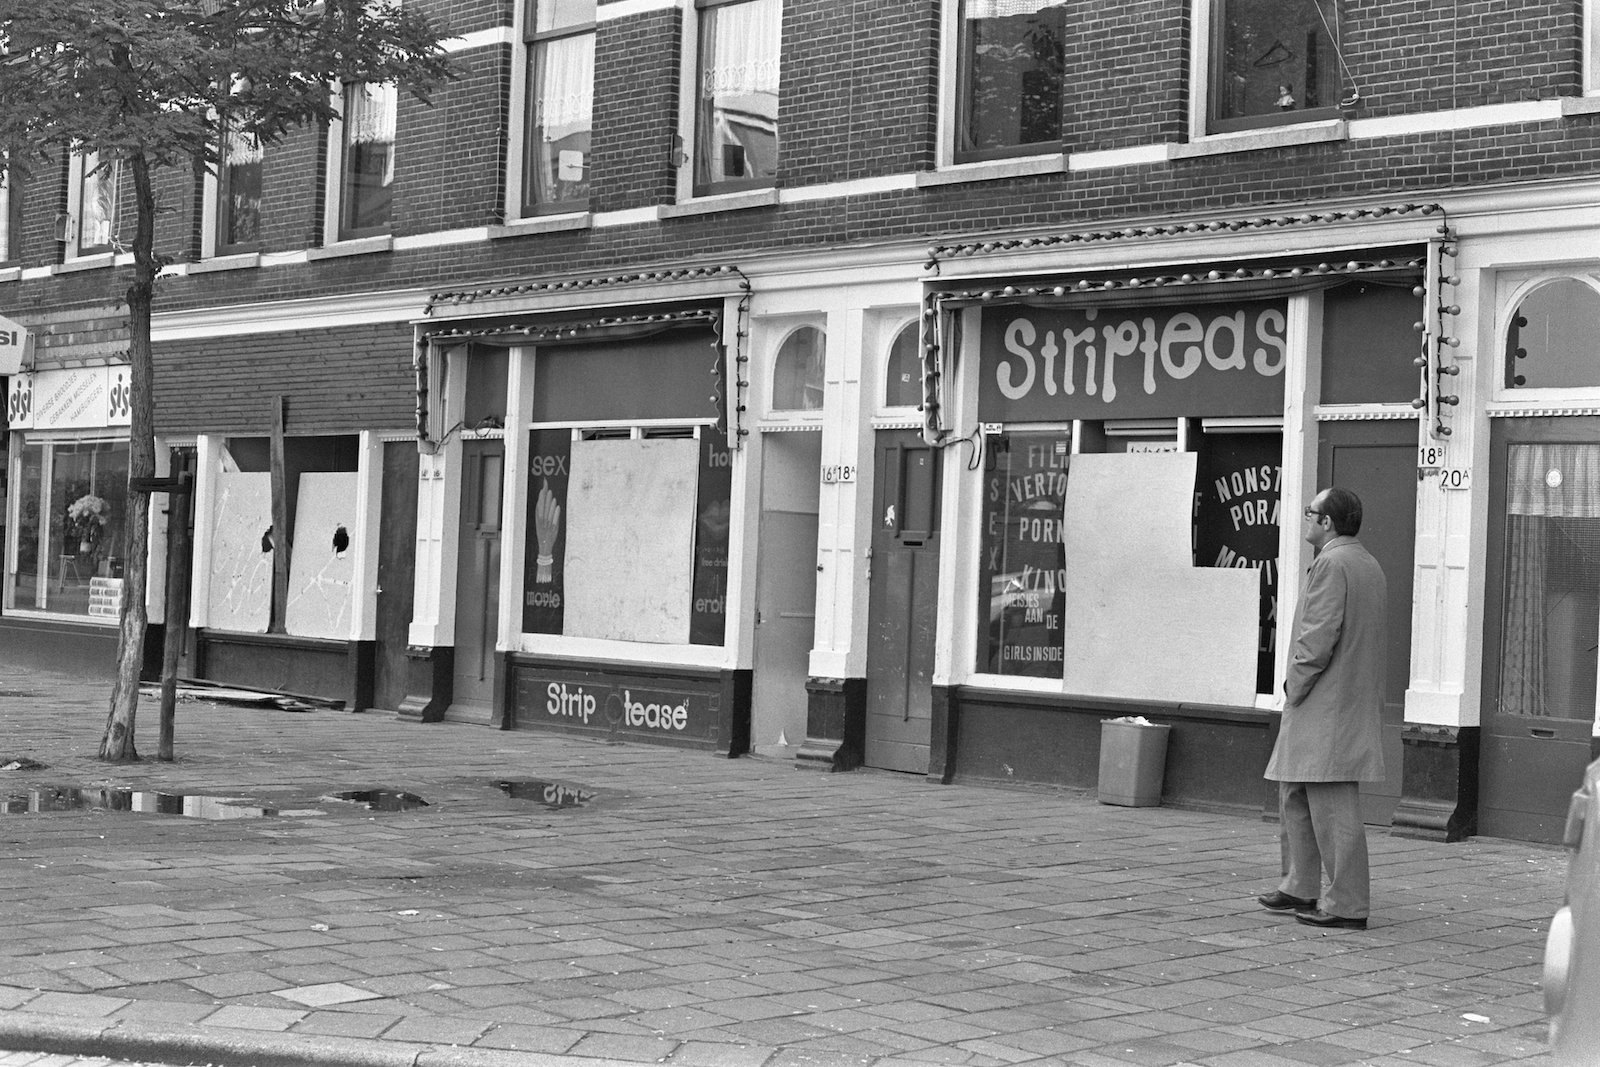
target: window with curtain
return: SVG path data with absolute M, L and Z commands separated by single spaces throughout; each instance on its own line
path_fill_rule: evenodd
M 773 185 L 777 171 L 779 144 L 778 119 L 782 0 L 743 0 L 739 2 L 696 0 L 700 9 L 694 172 L 696 194 Z
M 340 240 L 386 233 L 391 224 L 395 163 L 395 136 L 398 96 L 394 84 L 349 83 L 345 86 L 341 130 L 342 145 L 338 236 Z
M 1336 115 L 1341 91 L 1339 44 L 1339 0 L 1211 0 L 1211 68 L 1208 133 L 1305 121 Z
M 775 359 L 772 411 L 814 411 L 823 408 L 824 383 L 825 335 L 816 327 L 804 326 L 793 331 L 781 344 Z
M 1583 281 L 1567 277 L 1539 285 L 1521 300 L 1508 326 L 1505 363 L 1505 385 L 1515 388 L 1600 386 L 1600 290 Z
M 528 109 L 525 128 L 523 214 L 578 209 L 586 204 L 589 191 L 588 161 L 592 127 L 596 0 L 533 0 L 524 30 L 528 61 Z
M 1065 3 L 1055 0 L 965 0 L 960 4 L 958 49 L 959 85 L 956 155 L 958 161 L 1042 151 L 1060 142 L 1064 64 Z
M 255 138 L 229 130 L 223 134 L 220 160 L 218 168 L 216 245 L 219 252 L 240 251 L 253 247 L 260 239 L 260 217 L 264 152 L 261 144 Z
M 103 162 L 98 153 L 89 152 L 83 155 L 81 161 L 82 168 L 77 190 L 78 224 L 76 250 L 79 255 L 110 251 L 116 234 L 116 199 L 120 169 L 120 161 Z
M 1507 503 L 1500 711 L 1508 715 L 1594 720 L 1600 636 L 1600 445 L 1572 443 L 1511 444 L 1508 449 Z

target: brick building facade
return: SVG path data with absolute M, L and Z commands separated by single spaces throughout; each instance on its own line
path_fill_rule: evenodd
M 1093 785 L 1102 720 L 1135 713 L 1172 726 L 1164 791 L 1168 802 L 1251 811 L 1274 806 L 1258 778 L 1270 750 L 1304 548 L 1297 510 L 1329 480 L 1356 487 L 1391 591 L 1387 780 L 1368 791 L 1369 818 L 1422 834 L 1554 837 L 1594 742 L 1600 585 L 1600 373 L 1591 341 L 1600 322 L 1600 5 L 1591 0 L 1449 7 L 1340 0 L 1138 0 L 1109 7 L 1072 0 L 431 0 L 461 74 L 427 105 L 350 86 L 342 122 L 231 156 L 221 175 L 163 174 L 155 338 L 160 454 L 197 476 L 187 670 L 199 677 L 321 694 L 410 717 L 577 730 L 844 768 L 864 765 L 950 778 Z M 108 655 L 109 624 L 87 607 L 116 594 L 114 473 L 127 436 L 114 412 L 115 349 L 54 350 L 41 342 L 8 378 L 3 641 Z M 127 203 L 77 160 L 6 189 L 0 315 L 53 336 L 125 287 Z M 104 408 L 41 416 L 36 397 L 86 387 Z M 103 498 L 109 522 L 89 528 L 68 511 L 84 496 Z M 285 555 L 289 584 L 273 595 L 272 568 Z

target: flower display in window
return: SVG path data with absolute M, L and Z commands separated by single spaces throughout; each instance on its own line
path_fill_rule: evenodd
M 85 546 L 92 546 L 98 532 L 110 521 L 110 507 L 106 500 L 93 494 L 85 494 L 73 502 L 67 509 L 67 515 L 70 526 L 79 536 L 81 549 Z

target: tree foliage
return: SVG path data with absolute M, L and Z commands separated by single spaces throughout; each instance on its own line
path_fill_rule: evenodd
M 93 154 L 102 166 L 125 162 L 134 187 L 133 278 L 125 293 L 129 313 L 132 410 L 124 580 L 116 683 L 101 747 L 102 759 L 135 759 L 134 722 L 143 657 L 149 494 L 134 485 L 155 473 L 150 328 L 156 278 L 163 262 L 154 247 L 156 200 L 151 172 L 164 167 L 218 166 L 224 129 L 270 146 L 300 126 L 323 124 L 338 116 L 338 82 L 396 83 L 423 102 L 453 73 L 436 29 L 424 13 L 394 0 L 0 0 L 0 166 L 26 181 L 36 173 L 59 175 L 70 153 Z

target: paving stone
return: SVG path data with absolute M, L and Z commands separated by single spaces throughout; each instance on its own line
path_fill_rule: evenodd
M 1278 863 L 1275 828 L 1258 820 L 1169 809 L 1114 810 L 1087 795 L 944 785 L 892 774 L 798 775 L 789 764 L 627 744 L 601 745 L 548 732 L 402 723 L 384 714 L 306 713 L 286 732 L 282 716 L 215 710 L 186 716 L 177 763 L 116 766 L 109 777 L 133 787 L 255 796 L 289 804 L 364 780 L 416 791 L 435 803 L 428 811 L 217 823 L 114 814 L 10 819 L 0 887 L 9 909 L 0 931 L 0 1011 L 52 1018 L 400 1044 L 444 1041 L 515 1052 L 537 1067 L 577 1049 L 631 1049 L 689 1067 L 1104 1065 L 1539 1062 L 1544 1053 L 1538 980 L 1544 933 L 1566 872 L 1561 850 L 1485 839 L 1450 846 L 1370 832 L 1376 911 L 1370 932 L 1322 934 L 1261 911 L 1254 901 Z M 66 780 L 108 781 L 108 769 L 93 759 L 103 694 L 83 679 L 51 678 L 48 710 L 0 703 L 0 734 L 41 754 Z M 488 788 L 510 765 L 577 782 L 621 802 L 547 817 Z M 82 826 L 106 838 L 85 862 Z M 298 1005 L 282 992 L 324 989 Z

